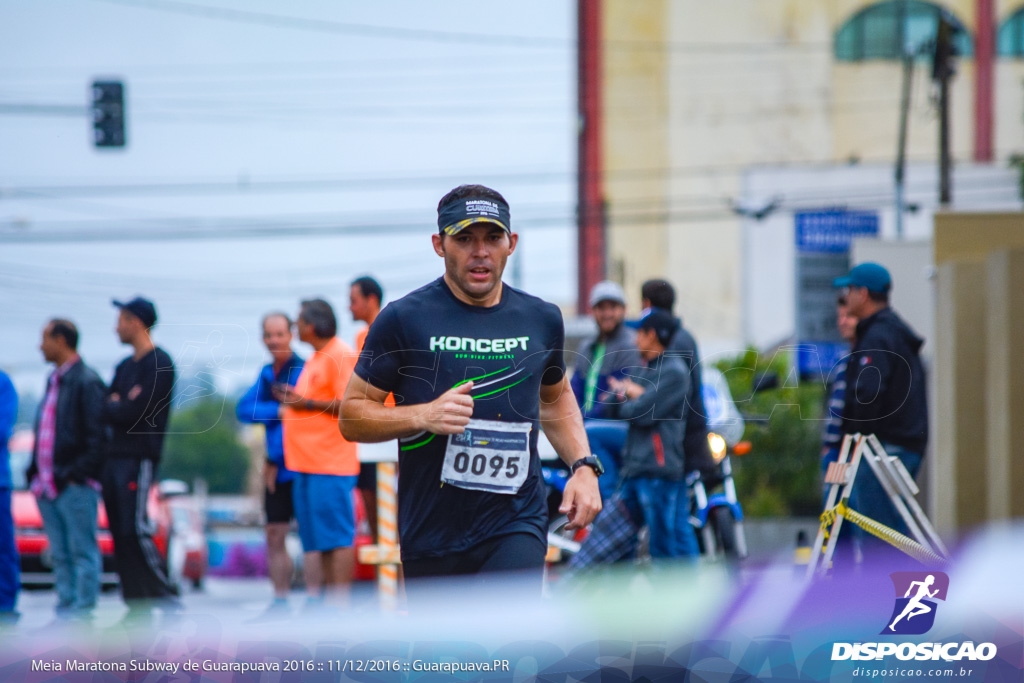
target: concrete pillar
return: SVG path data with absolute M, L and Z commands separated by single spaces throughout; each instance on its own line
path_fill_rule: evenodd
M 987 369 L 986 378 L 987 390 L 986 411 L 988 436 L 986 469 L 989 486 L 987 513 L 991 519 L 1005 519 L 1024 516 L 1024 396 L 1024 355 L 1021 351 L 1020 340 L 1024 338 L 1024 248 L 994 252 L 987 258 L 987 304 L 986 317 Z
M 932 450 L 935 459 L 930 469 L 934 494 L 931 513 L 937 528 L 944 535 L 962 533 L 985 520 L 987 512 L 986 421 L 986 369 L 987 291 L 988 281 L 984 262 L 963 263 L 950 261 L 938 266 L 936 313 L 936 359 L 934 380 L 937 384 L 936 428 L 937 442 Z

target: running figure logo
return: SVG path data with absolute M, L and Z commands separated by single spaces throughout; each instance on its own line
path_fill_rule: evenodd
M 895 606 L 887 627 L 881 632 L 882 634 L 919 635 L 925 633 L 932 628 L 936 614 L 936 600 L 945 600 L 949 583 L 948 575 L 941 572 L 897 572 L 890 575 L 893 581 L 896 594 Z

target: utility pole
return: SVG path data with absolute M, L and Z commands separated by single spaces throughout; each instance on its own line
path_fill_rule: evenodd
M 580 315 L 587 313 L 589 290 L 599 281 L 605 278 L 605 224 L 606 220 L 603 190 L 603 161 L 601 145 L 602 126 L 601 49 L 601 0 L 577 0 L 578 36 L 578 158 L 577 184 L 578 188 L 577 213 L 578 241 L 578 289 L 577 310 Z
M 995 17 L 994 0 L 976 0 L 975 81 L 975 92 L 974 161 L 982 163 L 991 163 L 994 157 L 993 142 L 994 122 L 994 67 L 995 45 Z
M 903 226 L 905 207 L 905 198 L 904 189 L 907 133 L 914 59 L 915 55 L 909 46 L 905 48 L 903 59 L 903 75 L 897 157 L 895 171 L 896 228 L 897 240 L 902 240 L 904 231 Z
M 940 15 L 935 45 L 932 78 L 938 83 L 939 95 L 939 200 L 941 207 L 948 208 L 951 202 L 951 173 L 949 115 L 949 84 L 955 73 L 954 59 L 956 52 L 953 42 L 956 30 L 947 14 L 943 11 Z

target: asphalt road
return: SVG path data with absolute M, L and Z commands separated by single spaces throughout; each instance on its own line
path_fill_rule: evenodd
M 227 623 L 245 623 L 260 616 L 270 603 L 273 595 L 269 578 L 229 578 L 207 577 L 203 589 L 184 588 L 181 600 L 185 608 L 185 614 L 199 614 L 222 619 Z M 55 616 L 56 593 L 51 589 L 31 589 L 20 592 L 17 608 L 22 616 L 12 630 L 16 632 L 30 632 L 64 625 Z M 102 629 L 116 625 L 126 614 L 126 608 L 117 590 L 107 590 L 101 594 L 91 624 L 93 628 Z M 378 612 L 374 582 L 354 582 L 351 594 L 351 610 L 357 613 Z M 301 616 L 307 608 L 305 594 L 299 589 L 289 595 L 289 605 L 294 616 Z

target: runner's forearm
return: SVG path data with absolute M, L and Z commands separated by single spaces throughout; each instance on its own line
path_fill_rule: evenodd
M 563 462 L 569 465 L 590 454 L 590 450 L 580 411 L 573 392 L 567 379 L 560 384 L 541 387 L 540 420 L 545 434 Z
M 409 436 L 422 431 L 422 417 L 426 409 L 426 404 L 407 406 L 388 406 L 369 398 L 347 397 L 341 404 L 339 424 L 343 436 L 350 441 L 366 443 L 376 443 Z

